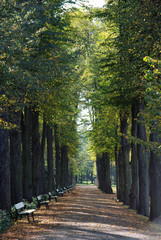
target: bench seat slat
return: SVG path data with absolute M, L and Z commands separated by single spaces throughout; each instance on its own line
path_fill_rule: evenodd
M 21 215 L 25 214 L 29 214 L 35 212 L 35 209 L 28 209 L 23 211 L 22 211 L 18 214 L 23 214 Z
M 47 201 L 42 201 L 39 203 L 44 204 L 48 204 L 49 202 L 49 200 L 45 200 Z

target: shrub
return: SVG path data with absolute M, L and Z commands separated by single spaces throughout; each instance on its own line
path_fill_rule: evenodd
M 32 198 L 33 202 L 30 204 L 31 208 L 33 208 L 37 209 L 38 207 L 38 205 L 36 197 L 34 197 Z
M 24 202 L 27 209 L 36 209 L 37 207 L 37 202 L 35 198 L 34 201 L 30 203 L 26 201 L 27 202 Z
M 0 233 L 1 233 L 10 226 L 11 222 L 11 221 L 9 213 L 8 213 L 5 211 L 0 209 Z
M 16 210 L 14 206 L 12 206 L 11 209 L 11 217 L 12 219 L 16 219 Z

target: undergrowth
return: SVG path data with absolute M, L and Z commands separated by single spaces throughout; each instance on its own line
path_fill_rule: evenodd
M 0 209 L 0 233 L 1 233 L 10 226 L 11 222 L 11 219 L 9 213 L 8 213 L 5 211 Z

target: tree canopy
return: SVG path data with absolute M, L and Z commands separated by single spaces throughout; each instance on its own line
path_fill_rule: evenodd
M 149 195 L 151 199 L 150 216 L 152 220 L 161 214 L 161 204 L 157 201 L 161 196 L 161 190 L 159 190 L 160 150 L 160 136 L 161 130 L 160 101 L 161 96 L 160 81 L 161 62 L 160 58 L 161 46 L 160 40 L 161 20 L 160 15 L 161 5 L 159 0 L 150 0 L 146 1 L 138 0 L 114 0 L 106 1 L 106 5 L 101 9 L 86 7 L 81 0 L 82 8 L 75 5 L 76 1 L 56 0 L 39 1 L 3 0 L 0 6 L 1 15 L 0 58 L 0 152 L 2 156 L 0 172 L 2 183 L 0 196 L 5 194 L 5 198 L 0 200 L 0 208 L 8 210 L 16 200 L 25 197 L 31 200 L 31 196 L 53 190 L 57 187 L 68 185 L 76 181 L 76 176 L 86 172 L 93 174 L 96 165 L 100 189 L 108 193 L 112 193 L 110 167 L 115 165 L 116 173 L 117 197 L 121 201 L 145 216 L 149 216 Z M 80 113 L 82 106 L 88 111 L 88 118 L 81 123 L 89 125 L 85 131 L 78 126 Z M 13 190 L 17 185 L 14 173 L 20 176 L 19 180 L 21 191 L 20 196 L 15 196 Z

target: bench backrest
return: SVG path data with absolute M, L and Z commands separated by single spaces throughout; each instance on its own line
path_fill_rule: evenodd
M 14 206 L 17 210 L 23 208 L 24 208 L 24 203 L 22 202 L 20 202 L 14 205 Z
M 37 198 L 40 202 L 41 200 L 41 196 L 37 196 Z

